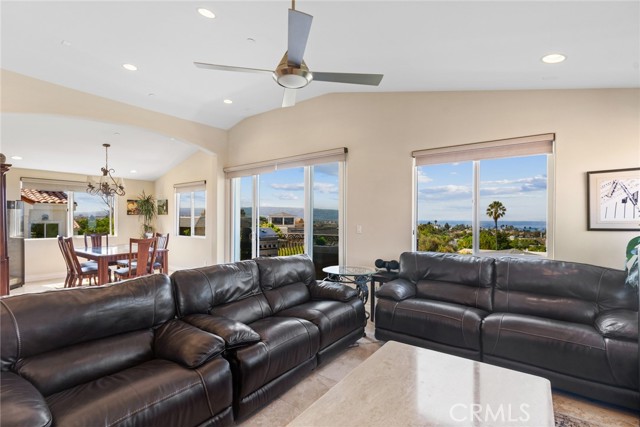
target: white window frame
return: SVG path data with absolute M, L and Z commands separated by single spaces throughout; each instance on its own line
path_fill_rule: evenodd
M 471 161 L 473 165 L 472 223 L 473 243 L 472 253 L 476 256 L 496 256 L 496 252 L 481 252 L 479 248 L 480 226 L 479 196 L 480 188 L 480 160 L 517 157 L 547 154 L 547 186 L 546 245 L 547 249 L 546 258 L 554 259 L 555 240 L 554 236 L 555 220 L 555 133 L 544 134 L 467 144 L 457 146 L 420 150 L 412 152 L 413 161 L 412 208 L 412 250 L 417 251 L 418 182 L 418 166 Z
M 198 238 L 202 239 L 207 237 L 209 227 L 206 220 L 206 213 L 205 216 L 205 231 L 204 235 L 195 235 L 195 226 L 197 222 L 197 218 L 195 218 L 195 192 L 204 192 L 205 200 L 205 212 L 206 210 L 208 195 L 206 189 L 206 180 L 184 183 L 174 184 L 175 207 L 176 211 L 175 233 L 177 237 L 186 238 Z M 180 234 L 180 194 L 190 194 L 191 205 L 190 208 L 190 235 L 187 236 Z
M 78 181 L 60 180 L 26 177 L 21 177 L 21 188 L 29 188 L 44 191 L 56 191 L 65 192 L 67 196 L 66 234 L 65 237 L 78 237 L 73 234 L 74 214 L 74 209 L 72 208 L 75 204 L 74 193 L 85 193 L 89 182 Z M 111 237 L 117 237 L 118 223 L 118 197 L 112 197 L 110 209 L 112 209 L 113 233 L 108 234 Z M 30 225 L 33 224 L 25 220 L 24 229 L 25 239 L 40 240 L 50 240 L 54 238 L 33 238 L 27 237 L 30 232 Z M 41 223 L 45 221 L 39 221 L 35 223 Z
M 349 150 L 345 147 L 335 149 L 238 166 L 224 168 L 225 176 L 229 184 L 229 210 L 230 226 L 229 251 L 230 257 L 229 262 L 240 260 L 240 235 L 236 232 L 240 225 L 240 204 L 236 178 L 251 176 L 253 188 L 252 201 L 252 230 L 258 230 L 260 213 L 258 204 L 259 198 L 259 184 L 260 174 L 268 173 L 281 169 L 287 169 L 297 167 L 304 167 L 304 191 L 305 195 L 304 216 L 305 231 L 304 236 L 304 250 L 313 260 L 313 241 L 311 237 L 313 232 L 313 171 L 312 166 L 329 163 L 338 162 L 338 177 L 339 195 L 338 214 L 339 264 L 344 264 L 346 259 L 345 218 L 346 190 L 346 156 Z M 254 231 L 251 242 L 252 258 L 258 256 L 258 240 Z

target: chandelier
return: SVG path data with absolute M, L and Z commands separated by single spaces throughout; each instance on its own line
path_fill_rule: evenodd
M 118 183 L 113 177 L 112 174 L 116 171 L 108 166 L 108 149 L 111 145 L 106 143 L 102 145 L 105 147 L 105 166 L 101 168 L 102 175 L 97 183 L 89 182 L 86 190 L 89 194 L 98 195 L 110 206 L 114 196 L 116 195 L 121 196 L 125 196 L 124 186 L 122 182 Z

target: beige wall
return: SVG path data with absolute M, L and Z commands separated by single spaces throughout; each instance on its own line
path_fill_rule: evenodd
M 155 194 L 158 199 L 168 199 L 168 215 L 158 216 L 156 223 L 158 231 L 165 233 L 170 232 L 169 249 L 169 269 L 173 270 L 211 265 L 221 262 L 222 251 L 218 251 L 218 240 L 222 241 L 218 228 L 218 223 L 223 223 L 223 216 L 219 217 L 217 208 L 218 190 L 217 176 L 218 172 L 218 160 L 216 156 L 203 153 L 197 153 L 170 171 L 155 182 Z M 207 200 L 206 213 L 206 237 L 193 237 L 177 236 L 176 231 L 176 203 L 174 191 L 174 184 L 206 180 Z
M 66 269 L 62 256 L 58 247 L 56 239 L 25 239 L 25 281 L 34 281 L 65 277 Z M 141 217 L 126 215 L 126 199 L 136 199 L 143 190 L 148 194 L 154 191 L 154 182 L 134 180 L 125 180 L 126 195 L 117 199 L 117 223 L 116 236 L 109 240 L 109 244 L 127 244 L 130 237 L 141 237 L 142 227 Z M 87 176 L 16 168 L 12 168 L 7 174 L 7 200 L 20 200 L 20 178 L 25 177 L 61 180 L 86 181 Z M 74 245 L 84 245 L 84 239 L 79 237 L 74 240 Z
M 556 133 L 555 258 L 618 268 L 623 268 L 625 246 L 634 232 L 587 231 L 586 171 L 640 167 L 640 91 L 635 89 L 599 90 L 398 93 L 380 94 L 334 94 L 303 102 L 292 108 L 277 110 L 246 119 L 228 132 L 229 150 L 226 165 L 230 166 L 343 146 L 349 149 L 347 165 L 347 263 L 371 265 L 376 258 L 397 259 L 400 253 L 411 249 L 412 207 L 412 160 L 410 153 L 414 150 L 545 133 Z M 356 224 L 362 225 L 362 234 L 356 234 Z

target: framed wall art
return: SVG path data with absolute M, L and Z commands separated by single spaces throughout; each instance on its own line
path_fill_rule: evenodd
M 127 200 L 127 215 L 139 215 L 138 202 L 138 200 Z
M 168 199 L 158 199 L 157 202 L 157 214 L 160 215 L 168 215 Z
M 639 202 L 640 184 L 640 168 L 632 168 L 628 169 L 608 170 L 587 172 L 588 204 L 588 230 L 603 230 L 636 231 L 640 230 L 640 206 Z

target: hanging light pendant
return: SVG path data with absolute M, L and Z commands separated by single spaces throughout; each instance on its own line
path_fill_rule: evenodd
M 97 183 L 89 183 L 87 189 L 88 194 L 101 196 L 104 201 L 109 205 L 111 205 L 111 201 L 115 195 L 124 196 L 125 194 L 124 186 L 122 182 L 118 183 L 113 177 L 112 174 L 116 171 L 108 166 L 108 149 L 111 145 L 106 143 L 102 145 L 105 147 L 105 166 L 101 168 L 102 175 Z

